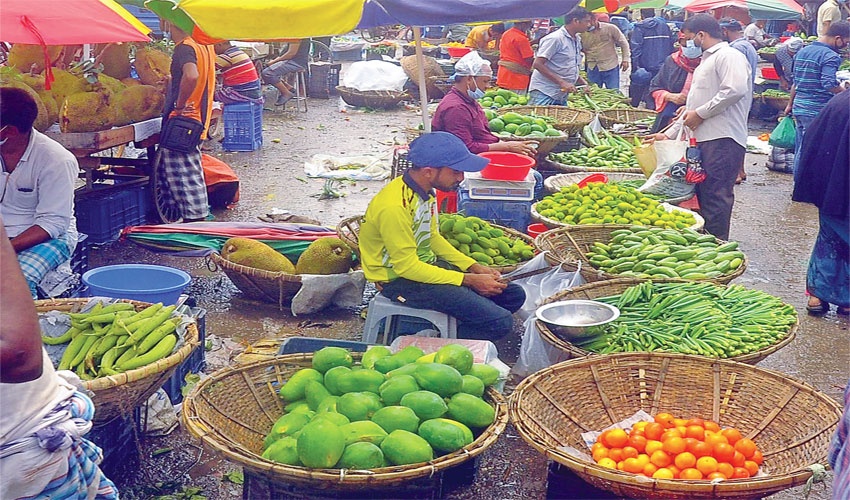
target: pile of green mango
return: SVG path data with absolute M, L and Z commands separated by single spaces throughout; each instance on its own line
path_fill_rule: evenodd
M 564 134 L 551 125 L 552 118 L 548 117 L 533 115 L 526 115 L 513 112 L 509 112 L 499 115 L 491 110 L 485 110 L 485 115 L 489 122 L 489 128 L 495 134 L 507 134 L 519 137 L 527 137 L 531 138 L 538 137 L 558 137 Z
M 477 217 L 465 217 L 459 214 L 440 214 L 440 233 L 454 247 L 464 254 L 484 265 L 509 266 L 531 259 L 534 255 L 533 247 L 520 238 L 512 238 L 505 234 L 503 230 L 493 227 L 488 223 Z
M 492 88 L 485 91 L 485 96 L 477 100 L 483 108 L 498 108 L 516 105 L 526 105 L 528 102 L 528 96 L 518 94 L 506 89 Z

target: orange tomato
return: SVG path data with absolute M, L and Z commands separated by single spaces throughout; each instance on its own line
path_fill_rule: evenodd
M 690 425 L 686 427 L 685 436 L 689 438 L 695 438 L 693 439 L 703 440 L 705 437 L 705 430 L 702 426 L 694 425 Z
M 618 428 L 616 429 L 611 429 L 606 435 L 603 441 L 605 444 L 611 448 L 621 448 L 627 444 L 629 439 L 627 433 L 623 430 Z
M 650 462 L 660 468 L 669 466 L 672 462 L 670 456 L 662 450 L 658 450 L 653 453 L 650 457 Z
M 606 438 L 610 430 L 606 430 L 604 431 L 603 431 L 597 436 L 596 441 L 598 443 L 606 444 Z
M 662 450 L 663 444 L 661 441 L 653 440 L 648 440 L 645 447 L 645 453 L 649 455 L 658 450 Z
M 719 424 L 713 421 L 709 420 L 705 420 L 704 422 L 704 426 L 707 431 L 718 432 L 721 430 Z
M 682 452 L 675 456 L 674 462 L 676 466 L 681 469 L 692 468 L 695 466 L 697 458 L 690 452 Z
M 717 471 L 724 474 L 728 478 L 732 478 L 734 474 L 734 467 L 730 463 L 726 462 L 722 462 L 718 464 Z
M 626 446 L 622 448 L 623 452 L 623 455 L 625 459 L 632 458 L 636 458 L 639 454 L 638 450 L 633 447 L 629 446 Z
M 666 468 L 660 468 L 654 473 L 653 473 L 651 477 L 657 479 L 673 479 L 676 477 L 670 469 Z
M 735 449 L 741 453 L 747 458 L 751 458 L 754 454 L 756 450 L 756 445 L 751 439 L 743 438 L 735 443 Z
M 706 476 L 707 481 L 708 480 L 717 480 L 715 479 L 725 480 L 729 478 L 724 474 L 720 472 L 712 472 Z
M 623 461 L 623 469 L 625 472 L 636 473 L 641 473 L 643 470 L 643 465 L 635 458 L 628 458 Z
M 644 465 L 649 464 L 650 462 L 650 457 L 646 454 L 641 454 L 636 458 Z
M 647 424 L 644 429 L 644 433 L 645 437 L 649 440 L 659 440 L 664 432 L 664 427 L 660 424 L 656 422 L 652 422 Z
M 633 425 L 633 429 L 635 430 L 644 431 L 645 427 L 650 423 L 647 421 L 639 421 Z
M 656 423 L 660 424 L 665 428 L 670 428 L 675 426 L 675 419 L 673 415 L 669 413 L 663 412 L 657 414 L 654 419 Z
M 621 461 L 617 463 L 617 469 L 621 471 L 624 471 L 624 461 Z
M 644 467 L 642 473 L 647 476 L 651 477 L 659 470 L 660 470 L 658 467 L 651 463 L 647 463 Z
M 675 429 L 678 430 L 682 437 L 686 437 L 687 433 L 687 426 L 676 426 Z
M 698 441 L 688 448 L 687 451 L 691 452 L 695 457 L 699 458 L 705 456 L 710 456 L 712 453 L 712 447 L 708 444 L 702 441 Z
M 608 449 L 606 448 L 600 448 L 592 452 L 592 456 L 595 462 L 597 462 L 597 463 L 601 460 L 605 458 L 608 458 Z
M 688 468 L 681 471 L 678 476 L 679 479 L 694 480 L 700 480 L 704 477 L 702 473 L 698 469 L 694 468 Z
M 751 477 L 750 473 L 749 472 L 746 468 L 742 467 L 735 467 L 734 469 L 734 473 L 731 478 L 747 478 Z
M 708 456 L 698 458 L 696 463 L 696 467 L 703 475 L 707 475 L 711 473 L 716 471 L 718 466 L 718 461 L 714 457 Z
M 698 425 L 696 426 L 704 427 L 705 423 L 705 420 L 700 418 L 691 418 L 693 419 L 689 419 L 686 423 L 687 426 Z
M 729 444 L 733 445 L 739 440 L 743 437 L 739 431 L 735 428 L 727 428 L 720 431 L 728 440 Z
M 753 457 L 750 457 L 751 460 L 761 466 L 764 460 L 762 453 L 757 449 L 756 449 L 752 456 Z
M 666 440 L 671 437 L 673 437 L 684 438 L 685 436 L 676 428 L 672 428 L 665 430 L 660 439 L 662 442 Z
M 736 450 L 734 454 L 732 461 L 731 459 L 731 464 L 735 467 L 743 467 L 746 459 L 743 454 L 742 454 Z
M 687 420 L 685 419 L 678 418 L 674 418 L 674 425 L 677 427 L 686 427 L 687 425 Z
M 726 437 L 719 433 L 713 433 L 715 432 L 708 433 L 707 431 L 704 441 L 708 444 L 713 448 L 715 444 L 721 443 L 728 444 L 728 441 Z
M 595 442 L 591 447 L 591 451 L 595 451 L 598 449 L 603 448 L 607 450 L 607 448 L 603 443 L 599 442 Z
M 625 459 L 622 448 L 611 448 L 608 452 L 608 457 L 616 462 L 620 462 Z
M 636 449 L 641 453 L 645 451 L 647 443 L 647 439 L 644 436 L 638 435 L 629 438 L 629 446 L 630 446 Z
M 610 458 L 602 458 L 597 464 L 603 467 L 613 469 L 617 469 L 617 462 L 616 462 Z
M 686 444 L 683 438 L 679 437 L 670 437 L 662 442 L 662 450 L 673 456 L 686 451 Z
M 713 446 L 712 450 L 712 454 L 714 458 L 716 458 L 718 462 L 730 462 L 733 460 L 736 450 L 732 445 L 725 443 L 718 443 Z
M 750 474 L 750 476 L 755 476 L 758 472 L 758 468 L 759 468 L 758 464 L 752 461 L 748 460 L 745 463 L 744 467 Z
M 672 472 L 675 478 L 678 478 L 681 472 L 681 469 L 680 469 L 673 464 L 672 464 L 667 467 L 667 469 L 668 469 Z
M 630 438 L 633 437 L 638 437 L 636 436 L 644 437 L 644 432 L 642 429 L 638 429 L 633 427 L 629 432 L 628 434 Z

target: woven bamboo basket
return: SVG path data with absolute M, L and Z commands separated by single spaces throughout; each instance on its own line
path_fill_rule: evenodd
M 611 232 L 620 229 L 629 229 L 630 225 L 618 225 L 606 224 L 604 225 L 586 225 L 570 226 L 552 230 L 541 234 L 535 239 L 535 246 L 541 250 L 547 252 L 547 257 L 551 257 L 555 262 L 573 261 L 577 255 L 583 263 L 584 274 L 593 277 L 592 281 L 602 281 L 616 278 L 620 275 L 611 274 L 595 268 L 585 256 L 594 242 L 607 243 L 611 240 Z M 748 265 L 748 259 L 745 254 L 742 264 L 732 272 L 713 278 L 696 281 L 706 281 L 718 284 L 727 284 L 744 273 Z M 722 240 L 715 240 L 720 244 L 727 243 Z
M 635 121 L 650 117 L 655 118 L 657 113 L 653 110 L 631 109 L 613 109 L 600 112 L 599 115 L 600 122 L 604 128 L 608 129 L 617 124 L 626 124 L 635 122 Z
M 195 322 L 188 324 L 183 345 L 170 355 L 152 364 L 112 376 L 101 377 L 91 380 L 83 381 L 84 388 L 93 393 L 92 400 L 95 406 L 95 415 L 93 421 L 97 423 L 110 421 L 117 417 L 130 415 L 134 408 L 142 404 L 168 380 L 182 361 L 186 359 L 199 344 L 199 334 Z M 76 298 L 72 299 L 52 299 L 35 301 L 37 313 L 45 313 L 53 310 L 70 313 L 78 312 L 89 302 L 89 298 Z M 127 300 L 120 301 L 134 304 L 138 312 L 150 305 L 149 303 Z
M 515 106 L 496 110 L 499 115 L 509 112 L 515 112 L 521 114 L 531 114 L 539 116 L 553 118 L 552 126 L 568 135 L 572 135 L 578 132 L 592 121 L 594 117 L 594 113 L 588 111 L 570 108 L 562 106 Z
M 569 290 L 560 292 L 546 299 L 544 304 L 562 300 L 579 299 L 592 300 L 603 297 L 618 295 L 628 288 L 647 280 L 631 278 L 619 278 L 589 283 Z M 564 358 L 568 359 L 579 358 L 587 356 L 598 356 L 588 351 L 580 348 L 556 335 L 546 324 L 538 320 L 536 325 L 544 341 L 562 351 Z M 761 350 L 729 358 L 728 359 L 742 363 L 754 365 L 790 343 L 795 338 L 799 323 L 795 323 L 789 330 L 787 335 L 778 342 Z M 664 280 L 653 279 L 652 282 L 682 282 L 683 280 L 668 279 Z
M 245 266 L 228 261 L 215 251 L 209 257 L 209 264 L 213 269 L 217 267 L 224 271 L 228 277 L 248 298 L 277 304 L 282 309 L 291 303 L 292 299 L 301 288 L 301 276 L 280 272 L 272 272 Z
M 531 218 L 536 221 L 545 224 L 548 228 L 553 229 L 563 227 L 571 227 L 576 225 L 564 223 L 558 220 L 546 217 L 539 214 L 536 209 L 537 203 L 533 203 L 530 209 Z M 668 212 L 677 211 L 687 212 L 692 214 L 696 222 L 689 228 L 699 232 L 704 228 L 705 220 L 698 213 L 665 203 L 661 203 Z
M 553 193 L 559 192 L 562 188 L 577 184 L 589 175 L 589 173 L 574 173 L 556 174 L 544 180 L 544 186 L 548 193 Z M 647 179 L 643 174 L 621 173 L 620 172 L 605 174 L 610 182 L 618 182 L 632 180 L 640 180 L 644 181 Z M 662 202 L 670 204 L 677 205 L 692 198 L 695 194 L 693 193 L 689 195 L 661 200 Z
M 777 111 L 784 111 L 786 108 L 790 100 L 790 95 L 787 97 L 780 97 L 760 96 L 761 100 L 768 106 L 773 109 Z
M 276 482 L 299 483 L 330 488 L 349 489 L 382 486 L 394 486 L 416 478 L 429 476 L 479 455 L 495 442 L 506 426 L 508 420 L 507 403 L 501 395 L 491 388 L 486 391 L 485 398 L 496 410 L 495 422 L 487 428 L 468 446 L 456 452 L 438 457 L 426 463 L 387 467 L 369 470 L 312 469 L 273 462 L 262 458 L 263 441 L 273 424 L 283 413 L 283 403 L 276 391 L 296 370 L 311 367 L 312 357 L 311 353 L 280 356 L 274 359 L 221 369 L 198 383 L 184 401 L 182 415 L 184 425 L 191 434 L 230 460 L 257 474 Z M 359 360 L 363 353 L 351 353 L 355 360 Z
M 338 237 L 346 243 L 359 258 L 359 231 L 364 217 L 360 215 L 341 220 L 336 229 Z M 533 247 L 535 242 L 529 235 L 522 233 L 511 228 L 490 223 L 490 225 L 501 230 L 508 236 L 512 238 L 519 238 Z M 490 266 L 502 273 L 507 273 L 513 271 L 519 267 L 522 263 L 510 266 Z
M 805 483 L 813 474 L 807 467 L 816 463 L 825 464 L 831 436 L 841 416 L 842 409 L 833 399 L 804 383 L 777 372 L 730 361 L 671 354 L 629 353 L 567 361 L 532 374 L 518 385 L 510 400 L 511 421 L 525 441 L 549 458 L 565 466 L 593 486 L 612 492 L 619 497 L 685 500 L 715 498 L 759 498 Z M 653 479 L 601 467 L 589 459 L 578 458 L 563 451 L 564 446 L 590 453 L 579 434 L 602 429 L 631 416 L 642 409 L 651 415 L 666 411 L 676 416 L 710 418 L 722 427 L 734 426 L 746 437 L 754 440 L 763 452 L 766 476 L 713 482 L 707 481 Z
M 336 89 L 344 101 L 351 106 L 365 107 L 383 109 L 389 109 L 398 105 L 403 99 L 407 97 L 406 93 L 402 91 L 383 90 L 361 91 L 351 88 L 337 85 Z
M 548 157 L 545 160 L 548 166 L 552 169 L 567 173 L 588 173 L 599 172 L 608 174 L 609 173 L 620 173 L 639 174 L 643 175 L 643 171 L 639 168 L 619 168 L 601 167 L 581 166 L 569 165 L 558 162 Z

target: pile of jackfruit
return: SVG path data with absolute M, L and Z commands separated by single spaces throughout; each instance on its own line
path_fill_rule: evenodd
M 237 238 L 229 238 L 222 247 L 221 256 L 228 261 L 247 267 L 273 272 L 281 272 L 289 274 L 308 274 L 319 275 L 342 274 L 346 273 L 352 268 L 352 251 L 346 243 L 337 237 L 324 237 L 315 240 L 305 249 L 294 264 L 286 257 L 264 242 L 247 238 Z
M 108 45 L 99 49 L 103 52 L 99 60 L 103 65 L 103 71 L 83 74 L 81 69 L 66 70 L 52 67 L 53 80 L 48 90 L 45 85 L 44 54 L 40 45 L 13 44 L 8 56 L 8 65 L 0 69 L 0 87 L 12 87 L 24 89 L 33 97 L 38 107 L 38 116 L 34 125 L 37 130 L 44 131 L 58 121 L 61 132 L 94 132 L 149 119 L 161 115 L 164 103 L 164 77 L 170 74 L 171 59 L 169 55 L 151 46 L 135 46 L 126 43 Z M 47 46 L 48 54 L 51 61 L 59 59 L 64 46 Z M 131 65 L 135 67 L 139 79 L 131 78 Z M 134 53 L 134 60 L 131 64 L 131 48 Z

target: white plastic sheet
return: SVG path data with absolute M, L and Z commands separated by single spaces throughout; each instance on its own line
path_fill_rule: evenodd
M 363 61 L 353 63 L 346 71 L 343 76 L 343 86 L 356 89 L 360 91 L 383 90 L 402 91 L 404 86 L 408 79 L 403 69 L 399 66 L 395 64 L 383 61 L 375 60 Z

